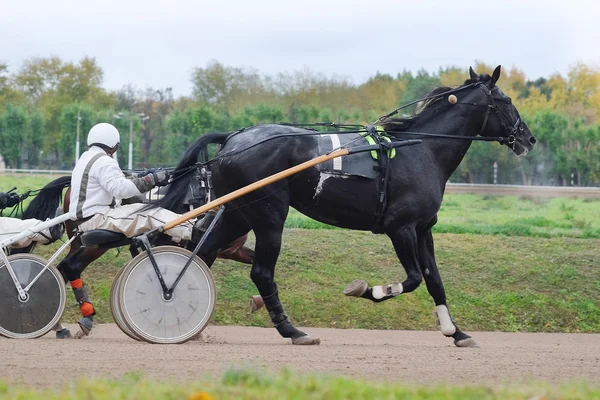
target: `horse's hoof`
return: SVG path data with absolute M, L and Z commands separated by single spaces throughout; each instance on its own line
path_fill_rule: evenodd
M 457 341 L 455 340 L 454 344 L 458 347 L 479 348 L 479 346 L 472 338 L 469 338 L 460 340 Z
M 260 309 L 264 306 L 264 302 L 261 296 L 260 295 L 256 295 L 251 298 L 249 306 L 250 310 L 250 313 L 253 313 Z
M 364 280 L 353 280 L 352 282 L 347 285 L 344 289 L 343 293 L 347 296 L 360 297 L 365 293 L 368 288 L 368 283 Z
M 89 332 L 88 334 L 85 333 L 81 330 L 80 330 L 73 336 L 75 340 L 76 339 L 81 339 L 87 336 L 88 336 Z
M 320 339 L 318 338 L 313 338 L 309 335 L 305 335 L 297 338 L 292 338 L 292 344 L 295 345 L 320 345 Z
M 58 331 L 56 331 L 56 338 L 59 339 L 72 339 L 73 337 L 71 333 L 68 328 L 63 328 L 62 330 Z

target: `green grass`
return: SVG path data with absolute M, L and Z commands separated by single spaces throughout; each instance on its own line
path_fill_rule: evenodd
M 445 399 L 449 400 L 512 399 L 516 400 L 539 399 L 591 399 L 600 397 L 600 389 L 585 382 L 571 382 L 560 385 L 551 385 L 547 383 L 514 384 L 506 385 L 451 385 L 437 384 L 421 386 L 404 383 L 377 383 L 332 376 L 314 375 L 297 375 L 288 369 L 274 376 L 264 371 L 229 370 L 217 381 L 206 380 L 205 382 L 165 383 L 143 378 L 138 373 L 131 373 L 119 380 L 82 380 L 58 389 L 46 389 L 42 390 L 4 383 L 0 383 L 0 399 L 14 399 L 25 400 L 36 399 L 57 400 L 113 400 L 130 399 L 143 400 L 182 399 L 197 400 L 228 399 L 251 400 L 276 399 L 280 400 L 305 399 L 323 400 L 350 399 L 358 400 L 397 399 L 430 400 Z
M 494 234 L 512 236 L 547 237 L 600 238 L 600 199 L 552 198 L 505 196 L 491 196 L 464 194 L 446 195 L 439 214 L 439 221 L 434 230 L 438 233 L 453 233 Z
M 435 233 L 449 233 L 539 237 L 600 238 L 600 199 L 552 198 L 477 195 L 473 194 L 446 194 L 439 213 L 439 221 L 434 228 Z M 323 229 L 334 229 L 336 228 L 310 219 L 292 209 L 286 222 L 286 228 Z
M 600 240 L 563 238 L 521 238 L 481 235 L 437 234 L 436 239 L 437 258 L 447 293 L 450 309 L 458 324 L 465 330 L 555 332 L 600 332 L 600 277 L 597 270 L 600 265 Z M 343 287 L 353 279 L 365 279 L 372 285 L 405 279 L 405 272 L 400 266 L 387 237 L 356 231 L 291 229 L 284 232 L 282 253 L 275 273 L 281 299 L 293 321 L 302 326 L 352 328 L 401 329 L 437 329 L 432 315 L 433 303 L 423 283 L 416 291 L 379 304 L 374 304 L 366 300 L 346 297 L 342 294 Z M 249 277 L 250 266 L 231 261 L 218 260 L 213 269 L 218 288 L 217 310 L 211 323 L 271 327 L 265 311 L 249 315 L 247 307 L 250 296 L 258 293 Z M 130 258 L 127 251 L 111 250 L 86 270 L 83 277 L 91 289 L 91 295 L 98 312 L 97 321 L 111 322 L 107 296 L 112 277 Z M 78 308 L 70 293 L 67 314 L 70 321 L 77 319 Z M 51 253 L 50 248 L 42 246 L 36 251 L 47 258 Z

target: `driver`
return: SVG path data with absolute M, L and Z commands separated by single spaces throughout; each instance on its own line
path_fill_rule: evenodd
M 122 233 L 130 238 L 147 232 L 177 218 L 180 215 L 163 208 L 144 209 L 147 204 L 121 204 L 121 200 L 140 195 L 149 191 L 156 186 L 167 186 L 170 177 L 168 171 L 158 170 L 140 177 L 134 176 L 126 177 L 119 167 L 118 162 L 111 157 L 118 149 L 120 142 L 119 132 L 112 124 L 100 123 L 91 128 L 87 138 L 88 150 L 82 154 L 76 164 L 72 174 L 69 212 L 70 218 L 76 222 L 80 230 L 84 232 L 99 229 Z M 82 317 L 78 323 L 86 336 L 92 329 L 95 310 L 89 299 L 86 287 L 83 283 L 78 272 L 67 268 L 66 274 L 79 304 Z M 203 234 L 190 222 L 186 222 L 165 232 L 176 242 L 186 240 L 197 239 L 196 235 Z

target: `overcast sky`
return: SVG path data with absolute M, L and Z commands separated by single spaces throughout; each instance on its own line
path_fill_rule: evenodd
M 212 59 L 237 67 L 254 67 L 263 73 L 270 74 L 308 67 L 316 72 L 347 77 L 359 84 L 378 71 L 394 75 L 404 69 L 415 71 L 422 67 L 435 72 L 439 66 L 469 67 L 476 59 L 493 65 L 518 66 L 532 79 L 558 72 L 565 74 L 569 66 L 578 61 L 600 66 L 600 1 L 504 0 L 489 1 L 473 0 L 413 0 L 409 1 L 393 0 L 344 1 L 330 0 L 248 0 L 244 1 L 194 0 L 119 0 L 82 1 L 42 0 L 0 0 L 0 60 L 8 63 L 11 72 L 15 72 L 26 58 L 56 55 L 64 60 L 75 61 L 86 55 L 94 57 L 104 71 L 104 88 L 117 90 L 129 82 L 141 88 L 149 86 L 156 88 L 173 87 L 176 96 L 191 93 L 190 73 L 193 67 L 204 66 Z

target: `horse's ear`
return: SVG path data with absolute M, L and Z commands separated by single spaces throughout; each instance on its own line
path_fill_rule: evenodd
M 499 78 L 500 78 L 501 72 L 501 65 L 498 65 L 493 72 L 491 79 L 492 79 L 492 85 L 495 85 Z
M 474 80 L 478 79 L 478 74 L 476 73 L 475 72 L 472 68 L 473 67 L 469 67 L 469 70 L 470 78 Z

